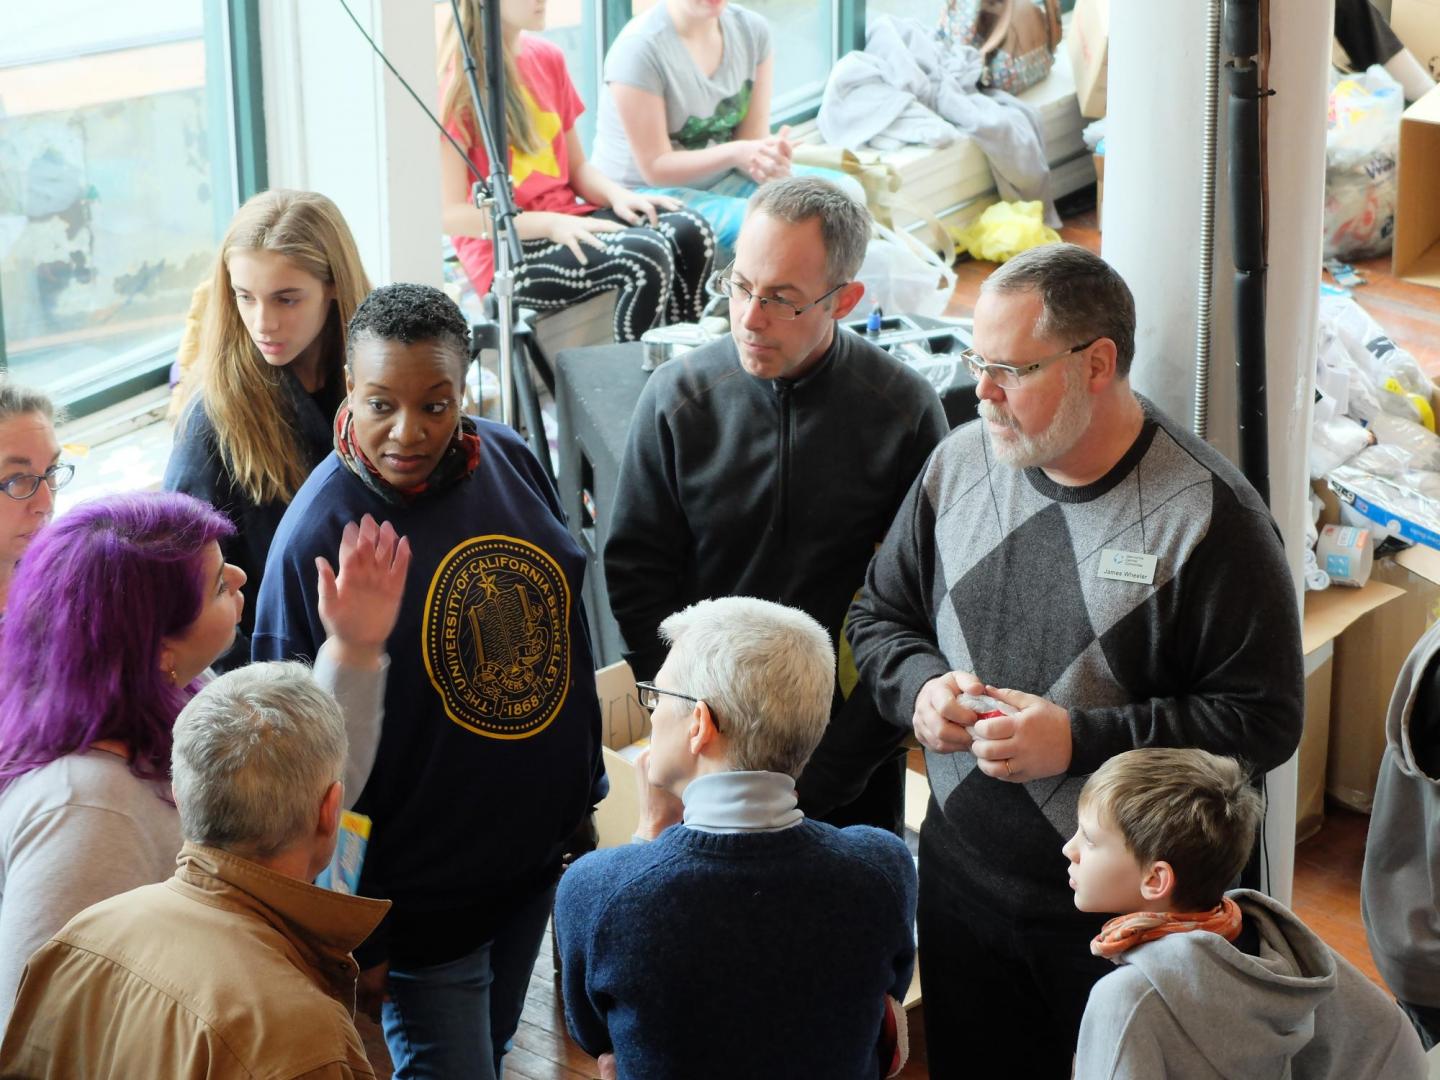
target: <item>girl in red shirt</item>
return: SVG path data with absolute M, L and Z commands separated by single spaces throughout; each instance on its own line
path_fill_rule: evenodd
M 634 193 L 604 176 L 586 159 L 573 124 L 584 108 L 569 77 L 561 49 L 533 33 L 544 28 L 545 0 L 501 0 L 506 118 L 511 179 L 520 211 L 514 222 L 522 242 L 523 262 L 516 270 L 515 296 L 522 305 L 541 311 L 563 308 L 608 290 L 619 290 L 613 324 L 616 341 L 633 341 L 654 325 L 698 319 L 706 301 L 705 286 L 714 256 L 714 235 L 704 219 L 671 197 Z M 446 141 L 441 154 L 442 221 L 477 292 L 489 291 L 494 269 L 488 215 L 471 204 L 471 172 Z M 474 118 L 456 32 L 452 26 L 442 47 L 442 121 L 482 175 L 488 176 L 490 168 Z M 484 62 L 484 34 L 479 0 L 462 0 L 462 23 L 477 64 Z

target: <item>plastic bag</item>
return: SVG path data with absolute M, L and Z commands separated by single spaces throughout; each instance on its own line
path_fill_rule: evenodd
M 1404 108 L 1403 91 L 1397 82 L 1378 64 L 1357 76 L 1332 75 L 1327 124 L 1326 157 L 1327 164 L 1324 212 L 1324 257 L 1350 259 L 1374 257 L 1391 251 L 1397 186 L 1396 165 L 1400 116 Z
M 1030 248 L 1061 241 L 1058 232 L 1044 224 L 1042 203 L 1038 201 L 1008 203 L 1003 201 L 990 206 L 974 221 L 963 228 L 951 230 L 957 249 L 967 251 L 976 259 L 1002 263 Z
M 1322 296 L 1320 303 L 1316 386 L 1322 397 L 1334 400 L 1337 411 L 1369 425 L 1381 412 L 1434 430 L 1435 418 L 1431 403 L 1435 388 L 1411 354 L 1393 343 L 1384 330 L 1356 301 L 1343 297 Z
M 869 311 L 876 303 L 888 314 L 904 313 L 933 317 L 941 315 L 951 299 L 957 277 L 950 263 L 908 233 L 898 232 L 876 223 L 857 279 L 866 287 L 858 310 Z
M 1357 421 L 1345 416 L 1338 416 L 1323 422 L 1318 421 L 1313 424 L 1309 454 L 1310 476 L 1316 479 L 1322 478 L 1334 469 L 1350 460 L 1375 441 L 1375 436 Z
M 1376 437 L 1379 446 L 1401 448 L 1410 456 L 1412 468 L 1440 472 L 1440 437 L 1420 424 L 1388 413 L 1382 413 L 1371 421 L 1369 427 Z

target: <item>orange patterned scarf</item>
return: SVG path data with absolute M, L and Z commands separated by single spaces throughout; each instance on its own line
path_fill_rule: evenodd
M 1091 942 L 1091 952 L 1097 956 L 1113 959 L 1132 947 L 1170 934 L 1200 931 L 1215 933 L 1232 942 L 1238 937 L 1242 926 L 1242 912 L 1234 900 L 1225 896 L 1217 907 L 1207 912 L 1189 913 L 1164 913 L 1140 912 L 1118 916 L 1105 923 L 1100 933 Z

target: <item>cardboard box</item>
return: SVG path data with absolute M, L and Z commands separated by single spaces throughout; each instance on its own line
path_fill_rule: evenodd
M 596 823 L 601 849 L 630 843 L 639 821 L 639 798 L 636 784 L 634 760 L 650 732 L 649 713 L 638 703 L 633 672 L 623 660 L 596 671 L 596 683 L 602 718 L 602 752 L 610 789 L 609 794 L 596 809 Z
M 1440 194 L 1440 104 L 1440 87 L 1436 87 L 1405 111 L 1401 120 L 1398 163 L 1398 174 L 1392 272 L 1396 276 L 1412 282 L 1440 288 Z M 1440 23 L 1440 6 L 1436 6 L 1436 19 Z
M 1440 585 L 1400 562 L 1401 558 L 1426 570 L 1434 553 L 1418 547 L 1397 557 L 1377 560 L 1370 584 L 1385 584 L 1400 589 L 1403 594 L 1359 620 L 1336 640 L 1326 784 L 1328 795 L 1347 807 L 1368 813 L 1371 809 L 1379 766 L 1385 747 L 1384 722 L 1400 667 L 1423 632 L 1435 622 L 1440 610 Z M 1411 558 L 1413 551 L 1422 553 L 1419 563 Z
M 1298 757 L 1298 775 L 1296 817 L 1296 837 L 1297 843 L 1318 831 L 1323 822 L 1328 760 L 1330 748 L 1335 641 L 1365 615 L 1403 595 L 1399 587 L 1371 579 L 1362 589 L 1334 588 L 1305 594 L 1302 639 L 1305 668 L 1305 717 Z
M 1323 825 L 1333 677 L 1334 642 L 1328 642 L 1323 647 L 1305 658 L 1305 704 L 1304 727 L 1298 753 L 1298 772 L 1295 839 L 1298 843 L 1314 835 Z
M 1073 70 L 1076 97 L 1082 117 L 1097 118 L 1106 115 L 1108 70 L 1108 30 L 1109 0 L 1077 0 L 1066 35 L 1067 49 Z
M 1390 24 L 1396 35 L 1406 47 L 1430 73 L 1435 79 L 1440 80 L 1440 0 L 1393 0 L 1390 16 Z
M 1385 504 L 1399 504 L 1393 497 L 1395 488 L 1393 481 L 1384 476 L 1357 475 L 1357 470 L 1342 467 L 1331 473 L 1327 484 L 1340 501 L 1349 506 L 1361 516 L 1381 527 L 1372 531 L 1377 544 L 1387 535 L 1394 536 L 1410 543 L 1440 549 L 1440 535 L 1424 524 L 1404 517 Z

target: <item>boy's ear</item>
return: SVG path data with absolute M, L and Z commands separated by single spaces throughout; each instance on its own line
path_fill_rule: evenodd
M 1153 910 L 1167 911 L 1177 883 L 1174 871 L 1168 862 L 1162 860 L 1152 863 L 1146 872 L 1141 884 L 1141 894 Z

